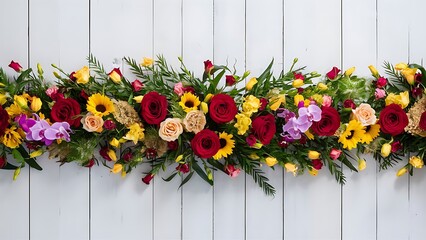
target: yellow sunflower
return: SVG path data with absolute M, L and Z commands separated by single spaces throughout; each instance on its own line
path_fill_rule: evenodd
M 199 105 L 201 104 L 201 103 L 198 97 L 193 94 L 189 92 L 186 92 L 186 93 L 182 95 L 181 100 L 179 103 L 179 104 L 186 113 L 187 111 L 187 113 L 193 110 L 197 110 Z
M 365 127 L 365 133 L 361 140 L 362 143 L 370 144 L 376 137 L 378 137 L 380 130 L 380 125 L 378 124 L 373 124 L 375 125 L 370 125 Z
M 233 149 L 235 146 L 235 140 L 232 139 L 234 135 L 223 132 L 219 134 L 220 143 L 221 147 L 219 150 L 213 157 L 215 160 L 219 160 L 220 158 L 224 157 L 224 158 L 233 153 Z
M 345 130 L 340 136 L 338 142 L 342 143 L 344 148 L 350 150 L 356 147 L 357 145 L 363 138 L 365 134 L 364 126 L 358 121 L 356 120 L 351 120 L 348 125 L 347 125 Z
M 107 97 L 98 93 L 97 94 L 91 95 L 89 98 L 86 106 L 88 111 L 92 113 L 94 115 L 101 117 L 108 115 L 113 112 L 114 112 L 114 106 L 111 100 Z

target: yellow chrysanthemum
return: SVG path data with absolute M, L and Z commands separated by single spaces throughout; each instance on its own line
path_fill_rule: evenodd
M 193 110 L 198 110 L 198 107 L 201 103 L 198 97 L 193 94 L 189 92 L 186 92 L 186 93 L 182 95 L 181 100 L 179 103 L 179 104 L 186 113 L 187 111 L 187 113 Z
M 365 133 L 362 138 L 361 142 L 363 143 L 370 144 L 375 138 L 379 136 L 380 129 L 380 125 L 378 124 L 373 124 L 375 125 L 370 125 L 365 127 Z
M 247 95 L 249 96 L 245 97 L 244 102 L 242 106 L 242 111 L 245 115 L 250 116 L 254 113 L 257 112 L 261 105 L 260 103 L 260 99 L 252 95 Z
M 342 143 L 344 148 L 350 150 L 354 148 L 356 148 L 357 144 L 363 139 L 365 132 L 364 127 L 359 121 L 355 120 L 351 120 L 347 126 L 345 131 L 340 135 L 338 142 Z
M 88 111 L 92 113 L 93 115 L 101 117 L 108 115 L 114 111 L 114 106 L 112 101 L 107 97 L 98 93 L 97 94 L 91 95 L 89 98 L 86 106 Z
M 238 135 L 244 135 L 249 128 L 252 122 L 250 118 L 244 114 L 238 114 L 234 117 L 238 120 L 237 121 L 234 125 L 234 127 L 238 129 Z
M 124 139 L 133 141 L 134 145 L 135 143 L 136 145 L 139 140 L 143 140 L 145 135 L 144 134 L 144 128 L 139 125 L 141 124 L 135 123 L 130 126 L 129 127 L 129 132 L 122 138 Z
M 233 136 L 234 135 L 223 132 L 219 134 L 220 143 L 221 147 L 217 153 L 212 157 L 216 160 L 218 160 L 222 158 L 222 157 L 225 158 L 231 154 L 232 154 L 233 150 L 233 149 L 235 146 L 235 140 L 233 140 Z
M 22 142 L 22 137 L 20 133 L 18 131 L 15 125 L 10 128 L 6 128 L 5 131 L 5 133 L 2 138 L 2 142 L 6 147 L 11 148 L 15 148 L 19 146 Z

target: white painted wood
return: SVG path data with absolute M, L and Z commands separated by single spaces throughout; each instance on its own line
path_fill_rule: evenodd
M 377 189 L 376 176 L 376 163 L 374 159 L 371 155 L 362 155 L 361 157 L 367 161 L 367 168 L 361 172 L 356 173 L 347 168 L 344 168 L 344 173 L 348 179 L 342 189 L 342 221 L 342 239 L 349 240 L 366 239 L 375 239 L 376 235 L 376 193 Z M 366 77 L 370 78 L 371 74 L 367 66 L 372 65 L 377 66 L 376 59 L 376 6 L 375 1 L 361 0 L 363 1 L 346 1 L 342 2 L 342 36 L 343 40 L 342 51 L 343 71 L 353 66 L 356 67 L 355 75 Z M 355 159 L 353 163 L 356 168 L 358 164 Z M 358 16 L 362 11 L 363 17 Z M 353 151 L 353 156 L 355 156 L 355 151 Z M 354 211 L 355 207 L 358 210 Z M 356 226 L 363 226 L 361 228 Z
M 170 182 L 163 181 L 162 178 L 167 178 L 175 168 L 171 167 L 167 173 L 162 173 L 153 180 L 154 192 L 154 204 L 153 208 L 154 214 L 154 227 L 153 229 L 154 239 L 161 240 L 170 240 L 181 239 L 182 235 L 182 197 L 182 189 L 177 189 L 181 182 L 181 178 L 177 177 Z M 162 55 L 166 58 L 168 63 L 173 65 L 176 68 L 180 66 L 177 57 L 182 56 L 182 1 L 155 0 L 153 12 L 154 20 L 154 36 L 153 34 L 154 55 Z
M 248 0 L 246 3 L 246 56 L 247 70 L 251 71 L 253 77 L 259 75 L 268 65 L 273 57 L 275 61 L 273 69 L 275 75 L 279 74 L 283 67 L 282 63 L 283 37 L 282 31 L 283 27 L 283 2 L 278 0 L 261 2 L 253 0 Z M 253 181 L 251 176 L 246 175 L 246 239 L 283 239 L 283 171 L 278 165 L 274 171 L 265 165 L 263 168 L 272 185 L 276 188 L 276 193 L 275 197 L 269 197 L 264 195 L 259 187 Z
M 214 63 L 224 65 L 227 63 L 231 69 L 235 65 L 238 75 L 242 75 L 245 69 L 245 0 L 234 1 L 220 0 L 214 0 Z M 241 240 L 246 238 L 245 228 L 245 175 L 243 172 L 236 178 L 231 178 L 223 173 L 218 171 L 214 175 L 215 184 L 214 189 L 214 239 L 233 240 Z M 245 85 L 242 82 L 241 87 Z
M 408 189 L 409 183 L 407 175 L 397 178 L 395 173 L 408 162 L 405 160 L 393 168 L 386 171 L 378 172 L 377 177 L 377 240 L 385 240 L 409 239 L 409 193 Z M 409 17 L 410 13 L 400 11 L 398 1 L 384 1 L 378 0 L 378 64 L 382 64 L 385 59 L 393 64 L 408 61 L 408 49 Z
M 285 1 L 284 10 L 284 53 L 285 63 L 287 68 L 291 65 L 293 58 L 299 58 L 298 66 L 308 66 L 306 71 L 317 71 L 321 74 L 325 74 L 334 66 L 340 67 L 340 61 L 341 53 L 340 49 L 341 31 L 340 1 L 336 0 L 318 1 Z M 327 168 L 323 168 L 315 178 L 307 174 L 303 176 L 293 177 L 290 173 L 285 173 L 284 212 L 284 233 L 285 239 L 325 239 L 330 240 L 341 239 L 341 187 L 329 173 Z M 309 232 L 305 229 L 309 225 Z
M 91 240 L 126 239 L 151 239 L 153 235 L 152 231 L 153 225 L 152 217 L 153 197 L 153 185 L 146 186 L 141 180 L 143 176 L 142 172 L 146 172 L 148 165 L 135 168 L 124 180 L 118 175 L 111 174 L 104 166 L 92 168 L 91 175 Z M 110 71 L 116 62 L 119 66 L 123 56 L 129 56 L 138 60 L 142 59 L 142 54 L 149 56 L 152 50 L 152 42 L 148 36 L 152 33 L 150 13 L 152 6 L 149 1 L 128 0 L 122 1 L 111 0 L 107 1 L 91 1 L 91 38 L 90 47 L 91 51 L 104 65 L 106 71 Z
M 41 160 L 44 171 L 31 170 L 30 215 L 30 233 L 31 239 L 89 239 L 89 211 L 88 170 L 72 164 L 60 168 L 55 160 L 47 160 L 46 154 Z M 49 82 L 53 80 L 51 63 L 55 63 L 66 71 L 71 72 L 80 67 L 88 53 L 88 4 L 82 0 L 72 2 L 64 1 L 51 2 L 41 1 L 31 1 L 30 6 L 30 62 L 33 69 L 39 61 L 45 72 L 45 76 Z M 80 12 L 80 18 L 76 19 L 73 13 Z M 68 228 L 72 224 L 76 229 Z M 52 11 L 45 12 L 48 7 Z M 68 180 L 73 177 L 72 183 Z M 46 224 L 51 227 L 46 229 Z M 71 28 L 73 34 L 69 34 Z
M 182 19 L 183 25 L 183 58 L 186 66 L 194 72 L 195 76 L 201 78 L 204 71 L 204 61 L 208 59 L 213 60 L 213 0 L 184 0 L 182 9 L 183 11 Z M 213 239 L 213 188 L 207 183 L 197 176 L 191 182 L 183 186 L 183 210 L 182 214 L 183 228 L 183 233 L 182 238 L 190 240 L 207 239 Z M 199 160 L 201 166 L 203 160 Z
M 15 181 L 12 180 L 14 171 L 0 170 L 0 210 L 1 214 L 0 221 L 0 239 L 9 239 L 24 240 L 29 238 L 29 168 L 27 167 L 22 169 L 19 178 Z M 24 67 L 28 67 L 28 37 L 27 33 L 28 21 L 28 8 L 27 1 L 15 1 L 13 5 L 9 2 L 2 1 L 0 4 L 0 31 L 2 35 L 0 42 L 0 66 L 11 77 L 17 74 L 7 66 L 11 60 L 17 61 Z M 6 158 L 12 163 L 16 163 L 11 155 Z M 18 18 L 15 16 L 21 16 Z

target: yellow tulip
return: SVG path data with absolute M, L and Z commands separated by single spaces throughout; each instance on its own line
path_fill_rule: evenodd
M 275 158 L 273 157 L 269 157 L 265 158 L 265 161 L 268 166 L 271 167 L 277 164 L 278 162 L 279 161 Z
M 347 69 L 344 74 L 349 77 L 349 75 L 350 77 L 355 70 L 355 67 L 350 67 L 352 68 Z
M 259 81 L 254 77 L 249 80 L 250 81 L 246 84 L 246 88 L 249 92 L 253 87 L 253 86 Z
M 358 170 L 360 171 L 362 171 L 366 168 L 367 164 L 366 166 L 366 161 L 363 159 L 358 159 Z
M 417 156 L 413 156 L 411 157 L 410 158 L 409 163 L 415 168 L 422 168 L 424 165 L 424 163 L 422 159 Z
M 122 74 L 121 76 L 119 72 L 118 73 L 119 69 L 117 72 L 117 69 L 114 69 L 114 70 L 110 72 L 108 76 L 110 77 L 113 82 L 117 84 L 121 83 Z
M 382 157 L 388 157 L 390 154 L 392 148 L 390 144 L 388 143 L 386 143 L 382 145 L 381 149 L 381 153 Z
M 141 63 L 142 66 L 147 67 L 152 65 L 154 61 L 152 58 L 144 57 Z
M 210 93 L 209 94 L 208 93 L 204 99 L 205 104 L 206 103 L 210 102 L 211 99 L 214 95 Z
M 379 77 L 379 74 L 376 68 L 372 65 L 368 66 L 368 68 L 369 68 L 372 75 L 377 78 Z
M 319 158 L 321 154 L 319 152 L 310 150 L 308 153 L 308 158 L 312 160 L 319 159 Z
M 35 97 L 32 97 L 31 103 L 30 107 L 33 112 L 37 112 L 41 109 L 42 105 L 42 102 L 40 98 L 33 96 Z
M 321 82 L 319 83 L 318 83 L 317 87 L 318 89 L 323 91 L 328 89 L 328 86 L 325 84 Z
M 110 171 L 115 174 L 116 174 L 122 171 L 123 167 L 122 164 L 120 164 L 116 163 Z
M 301 79 L 296 79 L 292 82 L 292 86 L 295 88 L 299 88 L 304 85 L 304 81 Z
M 206 102 L 201 102 L 201 107 L 200 107 L 204 114 L 207 114 L 208 112 L 208 106 Z
M 399 177 L 407 173 L 408 171 L 406 167 L 401 168 L 399 171 L 398 171 L 396 175 L 398 176 L 396 177 Z
M 107 153 L 107 154 L 111 159 L 111 160 L 115 162 L 116 160 L 117 162 L 117 157 L 115 151 L 116 150 L 110 149 L 109 149 Z

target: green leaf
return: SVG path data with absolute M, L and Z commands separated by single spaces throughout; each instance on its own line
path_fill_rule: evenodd
M 14 158 L 15 159 L 16 159 L 18 163 L 23 163 L 25 162 L 24 158 L 18 150 L 18 148 L 17 150 L 16 148 L 12 150 L 12 155 Z
M 348 157 L 344 157 L 341 161 L 342 163 L 353 171 L 358 172 L 358 171 L 354 166 L 347 158 Z
M 177 174 L 177 172 L 174 173 L 167 178 L 165 179 L 166 178 L 161 178 L 165 181 L 168 182 L 172 180 Z
M 192 177 L 194 172 L 191 172 L 191 173 L 187 175 L 183 181 L 181 183 L 178 188 L 180 188 L 189 181 Z
M 8 170 L 16 170 L 18 167 L 9 163 L 5 163 L 7 164 L 1 169 Z
M 207 175 L 201 168 L 195 160 L 192 165 L 193 168 L 196 173 L 204 180 L 212 186 L 213 186 L 213 180 L 209 179 Z
M 34 158 L 30 158 L 29 154 L 27 152 L 21 144 L 17 151 L 19 151 L 19 152 L 22 158 L 23 157 L 25 162 L 31 167 L 40 171 L 42 170 L 41 166 L 38 164 Z

